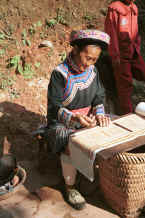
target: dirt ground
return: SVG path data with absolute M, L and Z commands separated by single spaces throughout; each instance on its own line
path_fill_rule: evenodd
M 107 7 L 107 1 L 95 1 L 95 5 L 92 5 L 91 1 L 82 1 L 76 0 L 75 2 L 69 0 L 65 1 L 55 0 L 46 1 L 28 0 L 24 1 L 2 0 L 0 7 L 1 12 L 0 19 L 0 94 L 0 119 L 1 123 L 0 130 L 0 142 L 1 146 L 0 151 L 2 153 L 4 144 L 9 144 L 10 150 L 17 156 L 18 160 L 29 159 L 29 160 L 35 158 L 38 148 L 36 140 L 31 136 L 31 132 L 37 128 L 40 125 L 46 122 L 47 94 L 47 87 L 51 73 L 55 66 L 62 61 L 70 50 L 69 41 L 69 35 L 72 29 L 77 29 L 86 27 L 91 25 L 95 28 L 99 27 L 100 29 L 104 28 L 102 24 L 104 19 L 103 11 L 105 6 Z M 44 40 L 48 40 L 53 44 L 53 48 L 40 46 Z M 18 56 L 20 57 L 19 61 L 15 61 Z M 25 70 L 28 65 L 30 66 L 29 70 Z M 100 8 L 100 10 L 96 12 L 96 8 Z M 20 72 L 19 68 L 22 68 L 23 72 Z
M 31 134 L 38 126 L 46 123 L 47 93 L 47 88 L 51 73 L 55 66 L 62 61 L 70 50 L 69 41 L 69 35 L 72 29 L 89 28 L 98 28 L 102 30 L 108 3 L 111 1 L 107 0 L 97 1 L 94 2 L 86 0 L 75 0 L 75 2 L 70 0 L 48 0 L 41 1 L 33 0 L 32 1 L 24 0 L 1 0 L 0 9 L 1 12 L 0 17 L 0 79 L 0 119 L 1 123 L 0 128 L 0 151 L 2 154 L 4 143 L 17 156 L 18 160 L 31 160 L 36 157 L 38 148 L 37 141 L 33 138 Z M 144 84 L 135 82 L 136 86 L 135 85 L 133 100 L 135 105 L 140 101 L 144 100 Z M 40 46 L 44 40 L 48 40 L 53 44 L 53 48 Z M 144 6 L 139 0 L 137 1 L 139 8 Z M 141 10 L 140 23 L 142 20 L 142 16 L 143 12 Z
M 61 174 L 60 163 L 55 161 L 50 158 L 47 164 L 53 166 L 55 170 L 47 168 L 47 176 L 53 177 L 52 181 L 49 177 L 49 183 L 38 180 L 43 174 L 39 175 L 37 169 L 39 156 L 38 152 L 39 148 L 37 139 L 32 134 L 39 126 L 46 123 L 47 97 L 47 89 L 51 73 L 55 66 L 62 61 L 70 50 L 69 41 L 69 34 L 73 29 L 88 28 L 97 28 L 103 30 L 103 25 L 109 0 L 94 1 L 92 0 L 48 0 L 39 1 L 35 0 L 1 0 L 0 9 L 0 98 L 0 154 L 5 153 L 8 151 L 14 153 L 19 161 L 28 171 L 32 169 L 33 173 L 37 172 L 35 181 L 35 174 L 31 182 L 32 176 L 27 182 L 30 189 L 34 191 L 39 188 L 44 184 L 59 190 L 63 187 Z M 139 101 L 144 101 L 145 95 L 144 84 L 135 82 L 133 100 L 135 106 Z M 0 217 L 5 218 L 18 217 L 22 217 L 21 215 L 13 216 L 9 214 L 3 215 L 7 209 L 6 205 L 11 202 L 4 202 L 0 208 Z M 109 215 L 105 212 L 96 212 L 97 216 L 92 213 L 92 217 L 100 217 L 99 213 L 104 217 L 118 217 L 115 215 Z M 53 43 L 53 47 L 42 47 L 41 44 L 45 39 Z M 74 218 L 78 217 L 76 213 L 71 213 L 69 212 L 60 217 L 67 218 Z M 84 187 L 83 192 L 90 184 L 83 177 Z M 85 214 L 80 214 L 79 218 L 84 217 L 88 217 L 86 209 Z M 91 206 L 94 201 L 88 198 Z M 42 217 L 39 213 L 36 217 Z M 32 199 L 36 197 L 28 196 Z M 143 52 L 144 50 L 144 41 L 143 43 Z M 60 207 L 62 211 L 65 208 Z M 30 213 L 27 218 L 31 217 Z M 59 169 L 56 174 L 56 169 Z M 100 201 L 98 197 L 97 202 Z M 29 188 L 25 187 L 28 191 Z

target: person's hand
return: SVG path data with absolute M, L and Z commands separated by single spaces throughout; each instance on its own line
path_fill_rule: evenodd
M 97 123 L 95 115 L 91 114 L 90 114 L 89 118 L 91 118 L 91 123 L 90 127 L 94 127 L 98 124 Z
M 104 127 L 110 126 L 109 125 L 111 122 L 110 117 L 106 115 L 101 114 L 103 115 L 96 115 L 96 120 L 99 125 L 99 126 Z
M 92 127 L 96 126 L 96 120 L 94 116 L 92 114 L 89 118 L 87 115 L 83 115 L 83 114 L 78 113 L 74 115 L 73 120 L 74 120 L 80 123 L 82 127 Z
M 14 188 L 19 182 L 19 177 L 15 175 L 12 181 L 13 183 Z

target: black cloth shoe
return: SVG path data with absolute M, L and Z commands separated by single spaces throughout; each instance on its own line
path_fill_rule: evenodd
M 75 189 L 67 189 L 66 192 L 66 199 L 69 204 L 74 208 L 78 210 L 80 210 L 84 208 L 85 206 L 86 201 L 85 200 L 83 196 Z

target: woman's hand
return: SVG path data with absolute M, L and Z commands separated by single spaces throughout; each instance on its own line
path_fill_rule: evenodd
M 99 125 L 99 126 L 104 127 L 110 126 L 109 125 L 111 122 L 110 117 L 106 115 L 96 115 L 96 120 Z
M 13 183 L 14 188 L 19 182 L 19 177 L 15 175 L 12 181 Z
M 80 123 L 82 127 L 92 127 L 96 126 L 96 121 L 95 116 L 91 115 L 89 118 L 87 115 L 83 115 L 83 114 L 78 113 L 74 115 L 73 120 L 74 120 Z

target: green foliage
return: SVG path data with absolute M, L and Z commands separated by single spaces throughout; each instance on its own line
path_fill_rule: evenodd
M 25 79 L 30 79 L 34 76 L 34 72 L 32 68 L 32 65 L 30 64 L 25 64 L 23 71 L 21 68 L 20 73 Z
M 22 39 L 23 45 L 31 46 L 31 42 L 30 41 L 27 37 L 27 33 L 25 29 L 24 29 L 22 33 Z
M 34 73 L 33 69 L 32 68 L 31 64 L 29 64 L 25 63 L 24 67 L 22 66 L 21 61 L 21 57 L 18 55 L 15 56 L 10 59 L 10 63 L 8 65 L 11 67 L 13 67 L 17 70 L 15 71 L 22 75 L 25 79 L 31 79 L 33 77 Z M 38 62 L 37 65 L 38 67 Z
M 35 65 L 36 68 L 39 68 L 41 64 L 40 62 L 36 62 Z
M 97 18 L 95 14 L 93 14 L 86 12 L 84 16 L 82 18 L 84 19 L 86 26 L 86 27 L 90 29 L 91 28 L 96 28 L 97 23 L 97 21 L 98 23 Z
M 12 67 L 17 68 L 20 62 L 20 55 L 15 55 L 17 56 L 12 57 L 10 60 L 9 66 Z
M 38 22 L 34 24 L 28 29 L 28 33 L 31 35 L 34 35 L 36 33 L 37 27 L 41 27 L 42 25 L 41 21 L 38 21 Z
M 91 21 L 93 19 L 92 16 L 88 15 L 83 16 L 84 19 L 88 21 Z
M 61 56 L 61 61 L 63 62 L 66 58 L 66 52 L 64 52 L 58 55 Z
M 46 22 L 46 26 L 50 27 L 54 27 L 57 23 L 57 20 L 55 19 L 50 19 L 49 22 L 46 18 L 45 24 Z
M 5 90 L 12 86 L 14 84 L 15 80 L 14 76 L 10 76 L 10 74 L 8 73 L 1 73 L 0 71 L 0 89 Z
M 11 99 L 18 98 L 20 97 L 20 93 L 14 88 L 10 88 L 8 89 L 9 95 Z
M 25 38 L 27 37 L 27 33 L 25 28 L 22 33 L 22 37 Z
M 36 24 L 37 27 L 41 27 L 42 25 L 41 21 L 38 21 Z
M 65 14 L 63 10 L 59 8 L 57 10 L 57 15 L 56 19 L 57 23 L 59 23 L 63 25 L 67 25 L 66 19 L 65 18 Z
M 2 57 L 5 53 L 5 49 L 4 48 L 0 50 L 0 57 Z
M 67 22 L 65 18 L 65 13 L 62 9 L 58 8 L 57 10 L 57 14 L 55 18 L 49 20 L 49 22 L 46 18 L 45 22 L 46 26 L 50 27 L 54 27 L 55 25 L 59 23 L 63 25 L 67 25 Z
M 2 32 L 0 32 L 0 40 L 4 40 L 5 38 L 5 34 Z
M 35 29 L 32 25 L 28 30 L 29 34 L 31 35 L 35 34 L 36 30 Z
M 15 39 L 11 37 L 11 36 L 13 32 L 13 28 L 12 30 L 13 26 L 13 24 L 11 27 L 11 25 L 7 27 L 7 30 L 4 30 L 0 31 L 0 40 L 13 40 Z

